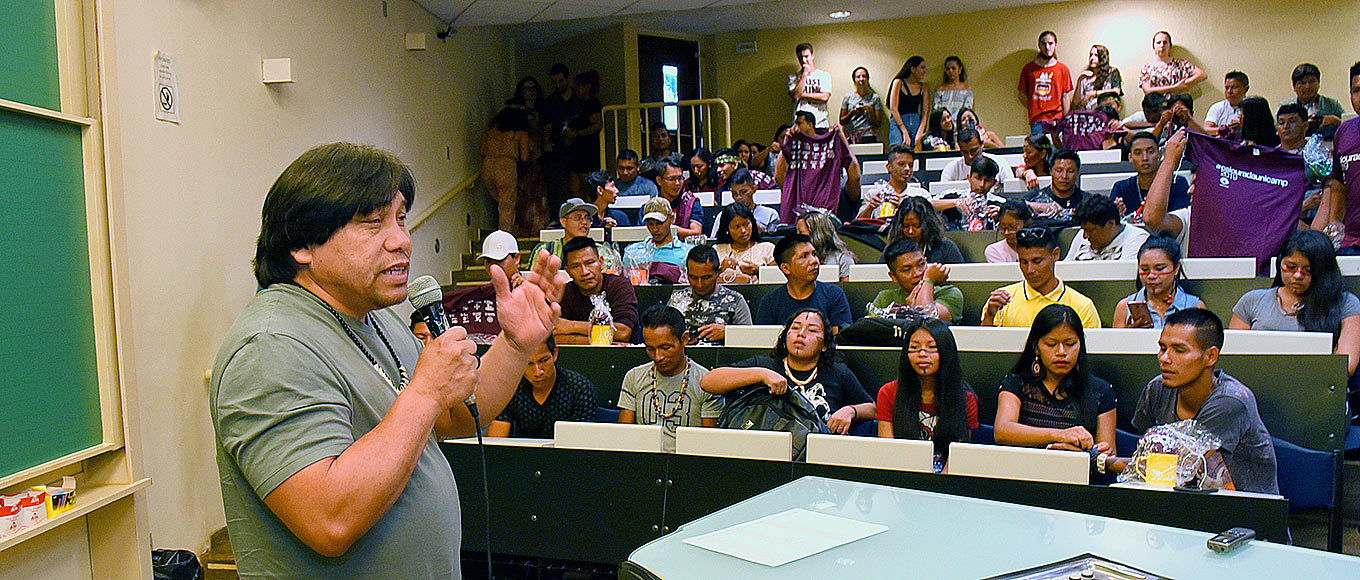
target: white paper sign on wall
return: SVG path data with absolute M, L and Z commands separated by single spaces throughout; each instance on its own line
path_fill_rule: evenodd
M 178 111 L 178 93 L 175 67 L 173 57 L 166 53 L 158 51 L 155 56 L 155 82 L 156 119 L 176 123 L 180 122 Z

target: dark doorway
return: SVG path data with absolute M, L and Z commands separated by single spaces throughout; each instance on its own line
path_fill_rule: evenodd
M 671 102 L 697 99 L 701 98 L 699 47 L 696 41 L 644 35 L 638 35 L 640 98 L 642 103 Z M 673 134 L 673 148 L 680 151 L 687 151 L 699 144 L 711 148 L 710 137 L 703 134 L 706 119 L 695 117 L 689 110 L 678 108 L 666 115 L 666 109 L 649 111 L 643 124 L 644 128 L 656 121 L 666 121 Z

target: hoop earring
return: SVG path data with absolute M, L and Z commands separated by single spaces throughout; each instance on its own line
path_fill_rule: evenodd
M 1037 357 L 1032 364 L 1032 371 L 1035 377 L 1042 377 L 1042 368 L 1040 363 Z

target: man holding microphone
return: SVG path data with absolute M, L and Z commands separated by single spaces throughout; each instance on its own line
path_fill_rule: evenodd
M 524 284 L 512 291 L 503 271 L 491 269 L 503 333 L 479 363 L 463 329 L 455 327 L 423 347 L 389 308 L 405 299 L 412 244 L 404 222 L 414 196 L 414 179 L 406 166 L 389 153 L 365 146 L 337 143 L 315 147 L 293 162 L 276 181 L 265 199 L 254 267 L 259 290 L 226 335 L 214 365 L 209 398 L 225 509 L 241 578 L 460 578 L 460 513 L 454 477 L 436 442 L 439 437 L 473 435 L 474 421 L 463 401 L 473 393 L 486 416 L 495 417 L 511 397 L 527 360 L 556 324 L 562 287 L 557 281 L 558 260 L 543 256 Z

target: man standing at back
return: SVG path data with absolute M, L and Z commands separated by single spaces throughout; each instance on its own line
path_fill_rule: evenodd
M 1192 419 L 1221 440 L 1218 452 L 1227 471 L 1227 478 L 1212 471 L 1206 475 L 1212 481 L 1232 484 L 1235 490 L 1279 494 L 1275 450 L 1271 437 L 1260 417 L 1254 393 L 1237 379 L 1215 368 L 1224 339 L 1223 327 L 1220 319 L 1209 310 L 1191 308 L 1168 314 L 1158 342 L 1160 374 L 1149 382 L 1142 393 L 1131 423 L 1136 430 L 1144 431 L 1153 426 Z
M 794 111 L 807 111 L 814 116 L 814 126 L 819 129 L 825 129 L 829 127 L 827 104 L 831 97 L 831 77 L 828 72 L 817 69 L 815 65 L 815 55 L 812 45 L 808 43 L 801 43 L 796 48 L 796 53 L 799 63 L 799 72 L 789 78 L 789 93 L 795 104 Z
M 462 328 L 453 328 L 423 347 L 389 308 L 405 299 L 412 244 L 404 223 L 414 195 L 414 180 L 407 167 L 389 153 L 344 142 L 315 147 L 294 161 L 275 182 L 265 199 L 254 267 L 259 290 L 227 333 L 214 364 L 209 396 L 224 505 L 240 575 L 247 578 L 408 578 L 453 579 L 460 577 L 460 513 L 455 479 L 437 444 L 437 437 L 473 435 L 474 419 L 463 402 L 474 390 L 483 412 L 493 418 L 506 404 L 529 357 L 555 325 L 561 284 L 556 281 L 557 261 L 546 258 L 513 292 L 502 270 L 490 269 L 504 331 L 478 363 Z
M 561 205 L 570 195 L 568 157 L 567 147 L 563 133 L 567 122 L 575 115 L 579 102 L 572 91 L 568 69 L 565 64 L 559 62 L 551 66 L 548 72 L 549 80 L 552 92 L 542 99 L 543 130 L 550 142 L 539 159 L 547 184 L 550 207 Z
M 1067 114 L 1070 106 L 1068 94 L 1075 89 L 1070 70 L 1057 59 L 1056 50 L 1058 41 L 1056 33 L 1052 31 L 1044 31 L 1038 38 L 1038 53 L 1034 59 L 1023 67 L 1017 88 L 1021 103 L 1027 107 L 1029 121 L 1032 133 L 1040 133 L 1042 121 L 1060 119 Z

